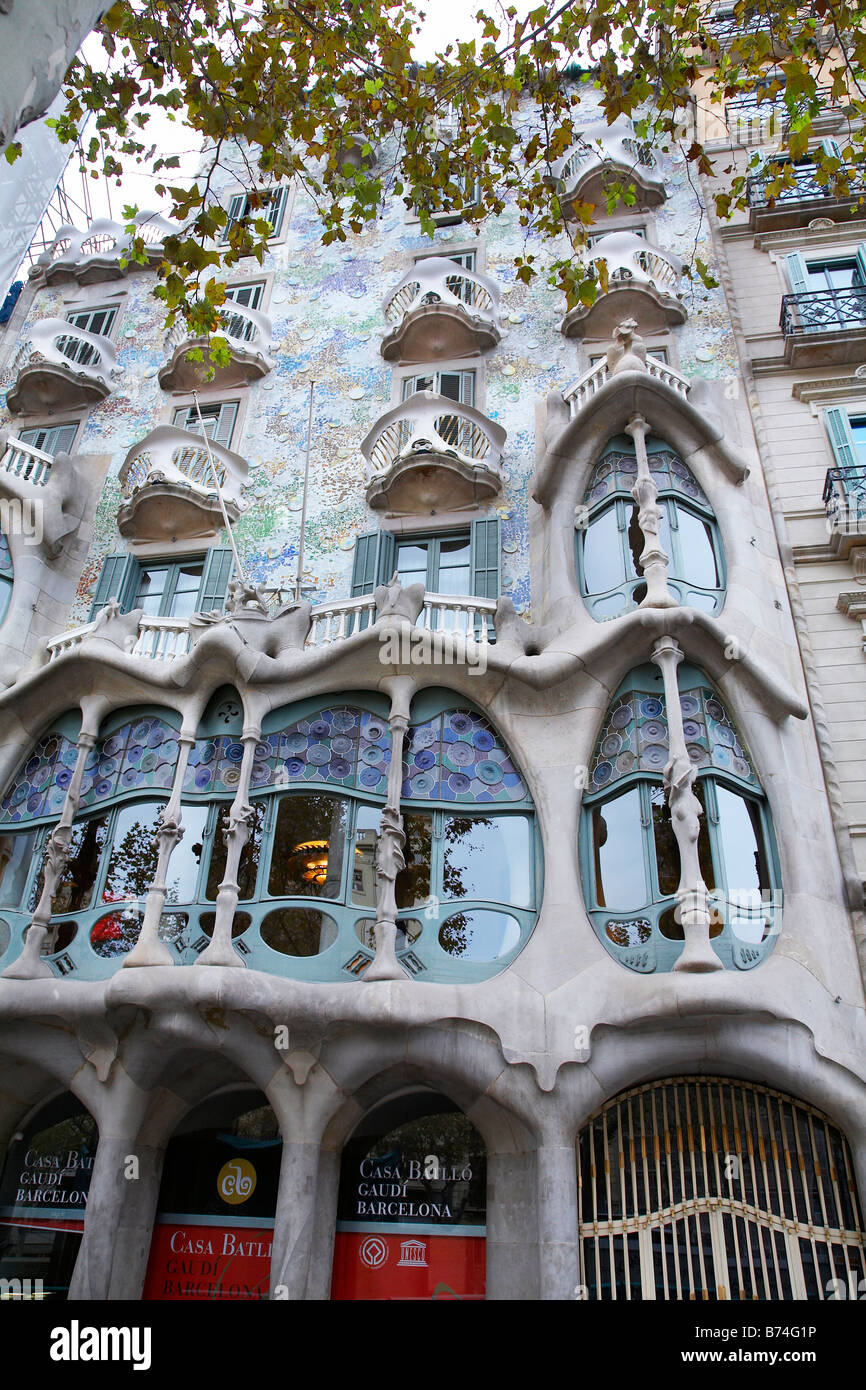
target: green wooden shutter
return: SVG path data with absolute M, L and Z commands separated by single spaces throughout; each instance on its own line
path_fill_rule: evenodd
M 232 197 L 229 205 L 227 225 L 223 233 L 222 242 L 227 242 L 232 229 L 235 223 L 244 216 L 246 211 L 247 197 L 246 193 L 240 193 Z
M 858 245 L 856 254 L 861 285 L 866 285 L 866 242 L 862 242 Z
M 372 593 L 377 584 L 385 583 L 392 577 L 394 570 L 394 538 L 391 532 L 377 531 L 356 536 L 353 565 L 351 597 L 361 597 Z
M 132 555 L 124 552 L 107 555 L 104 559 L 93 600 L 88 621 L 93 621 L 112 597 L 119 601 L 122 611 L 126 612 L 130 610 L 135 597 L 139 570 L 139 564 Z
M 792 293 L 800 293 L 807 292 L 809 288 L 808 273 L 805 260 L 800 252 L 795 252 L 784 256 L 788 279 Z
M 473 591 L 475 595 L 495 600 L 500 596 L 500 555 L 501 551 L 500 532 L 500 521 L 498 517 L 473 521 L 471 528 L 471 560 Z
M 824 410 L 824 419 L 837 467 L 842 468 L 856 467 L 858 461 L 858 454 L 848 415 L 842 407 L 831 407 Z
M 837 141 L 830 137 L 820 140 L 820 147 L 826 157 L 842 160 L 842 155 L 841 148 Z
M 207 612 L 214 610 L 223 611 L 229 581 L 232 576 L 234 561 L 232 549 L 215 547 L 208 551 L 205 563 L 198 599 L 198 611 Z
M 219 414 L 214 430 L 210 436 L 213 441 L 222 444 L 225 448 L 229 448 L 236 419 L 238 407 L 236 401 L 220 405 Z
M 265 216 L 274 228 L 272 235 L 275 237 L 280 234 L 288 189 L 284 186 L 273 189 L 270 195 L 270 206 L 263 207 L 261 215 Z

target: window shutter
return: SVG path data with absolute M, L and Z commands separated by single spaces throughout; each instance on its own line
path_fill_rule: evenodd
M 820 140 L 820 147 L 826 157 L 842 160 L 841 148 L 837 141 L 830 137 Z
M 842 468 L 856 467 L 858 461 L 858 453 L 847 413 L 841 407 L 831 407 L 824 410 L 825 424 L 837 467 Z
M 271 206 L 262 210 L 262 214 L 266 217 L 273 227 L 272 236 L 276 237 L 280 234 L 288 189 L 283 186 L 274 189 L 270 196 Z
M 807 292 L 809 288 L 807 267 L 804 258 L 801 253 L 795 252 L 785 256 L 785 264 L 790 288 L 792 293 L 800 293 Z
M 866 242 L 862 242 L 858 245 L 856 254 L 858 266 L 860 283 L 862 285 L 866 285 Z
M 500 591 L 500 521 L 498 517 L 473 521 L 471 528 L 471 561 L 473 592 L 476 596 L 484 597 L 494 600 L 498 599 Z
M 88 620 L 92 622 L 112 597 L 119 601 L 123 612 L 129 611 L 134 600 L 139 569 L 138 563 L 132 555 L 122 552 L 106 556 L 103 562 Z
M 246 210 L 247 196 L 244 192 L 231 197 L 228 212 L 228 221 L 222 237 L 223 242 L 228 241 L 232 229 L 235 223 L 241 219 L 245 214 Z
M 223 611 L 229 581 L 232 576 L 234 561 L 232 549 L 216 547 L 208 551 L 205 563 L 198 599 L 198 612 L 208 612 L 214 610 Z
M 219 414 L 215 428 L 211 436 L 212 440 L 228 448 L 230 444 L 237 414 L 237 404 L 233 402 L 220 405 Z
M 378 584 L 387 582 L 392 576 L 394 571 L 394 537 L 390 532 L 378 531 L 356 536 L 354 553 L 351 597 L 360 597 L 371 594 Z

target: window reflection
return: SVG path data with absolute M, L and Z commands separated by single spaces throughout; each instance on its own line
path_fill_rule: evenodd
M 305 794 L 282 798 L 278 808 L 267 891 L 273 896 L 315 896 L 334 898 L 340 896 L 348 804 L 346 799 L 327 794 Z
M 395 883 L 396 906 L 401 909 L 422 905 L 428 900 L 431 890 L 431 856 L 433 840 L 433 816 L 426 812 L 413 813 L 408 811 L 403 818 L 406 838 L 404 848 L 405 868 L 398 873 Z
M 375 907 L 377 898 L 375 862 L 378 839 L 378 831 L 381 814 L 381 808 L 361 804 L 357 807 L 354 849 L 352 864 L 352 902 L 357 905 Z
M 715 588 L 721 586 L 716 562 L 711 529 L 708 522 L 682 507 L 671 504 L 675 507 L 680 551 L 679 564 L 671 572 L 674 577 L 704 588 Z
M 440 946 L 449 954 L 469 961 L 488 962 L 505 955 L 518 944 L 520 937 L 520 927 L 516 919 L 508 914 L 491 910 L 475 910 L 453 914 L 442 926 L 439 933 Z
M 240 900 L 247 900 L 255 897 L 257 876 L 266 807 L 262 800 L 252 801 L 254 814 L 248 838 L 241 852 L 237 876 Z M 225 875 L 227 852 L 225 833 L 228 829 L 228 820 L 231 806 L 227 803 L 220 806 L 215 825 L 205 892 L 207 901 L 216 901 L 219 886 Z M 201 848 L 199 844 L 198 849 L 200 856 Z
M 526 818 L 517 816 L 483 817 L 450 816 L 445 818 L 444 837 L 445 847 L 443 881 L 443 895 L 448 898 L 480 898 L 512 903 L 516 906 L 528 906 L 530 899 L 530 862 L 529 825 Z
M 597 904 L 616 911 L 628 911 L 644 906 L 648 899 L 644 865 L 639 788 L 633 786 L 625 793 L 592 809 L 592 830 Z
M 79 911 L 89 907 L 107 839 L 108 816 L 90 818 L 73 824 L 67 861 L 59 880 L 52 905 L 52 915 Z M 35 908 L 42 894 L 45 857 L 31 892 L 29 906 L 31 911 Z
M 157 820 L 164 802 L 145 802 L 119 808 L 116 819 L 111 854 L 102 895 L 102 901 L 109 902 L 145 897 L 155 876 L 158 861 Z
M 32 865 L 38 832 L 10 834 L 0 836 L 0 908 L 17 908 L 20 904 Z
M 593 520 L 586 529 L 584 543 L 583 570 L 586 590 L 588 594 L 602 593 L 621 584 L 625 577 L 623 567 L 615 506 L 611 507 Z
M 285 908 L 273 911 L 264 918 L 261 927 L 261 936 L 268 946 L 281 954 L 301 957 L 318 955 L 337 940 L 337 925 L 333 918 L 317 910 L 304 908 Z

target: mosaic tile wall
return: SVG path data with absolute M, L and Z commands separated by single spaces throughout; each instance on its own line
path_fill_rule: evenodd
M 231 446 L 249 461 L 248 508 L 235 528 L 239 549 L 250 576 L 268 585 L 289 585 L 295 576 L 310 380 L 315 382 L 310 498 L 305 563 L 313 603 L 349 596 L 354 537 L 379 525 L 364 503 L 365 466 L 358 444 L 390 403 L 392 370 L 378 352 L 385 323 L 381 301 L 403 275 L 413 251 L 430 249 L 430 241 L 406 222 L 402 201 L 396 198 L 374 228 L 341 244 L 322 247 L 313 204 L 300 192 L 289 205 L 287 236 L 268 256 L 263 269 L 275 275 L 270 301 L 264 306 L 273 323 L 275 369 L 247 391 L 249 408 Z M 534 407 L 553 387 L 566 388 L 588 365 L 576 341 L 564 339 L 558 329 L 565 309 L 563 296 L 541 276 L 528 288 L 515 281 L 514 257 L 527 248 L 542 268 L 566 249 L 566 243 L 528 244 L 513 205 L 482 226 L 487 273 L 501 284 L 504 340 L 486 359 L 486 410 L 507 431 L 502 492 L 487 512 L 502 517 L 502 586 L 520 612 L 530 613 L 528 562 L 528 485 L 534 469 Z M 128 449 L 158 424 L 172 421 L 172 397 L 160 388 L 156 373 L 164 361 L 162 308 L 151 296 L 152 276 L 136 272 L 124 282 L 128 291 L 114 335 L 122 377 L 110 397 L 91 411 L 77 451 L 113 456 L 97 517 L 95 538 L 68 625 L 85 622 L 103 555 L 124 548 L 115 524 L 120 492 L 117 475 Z M 690 315 L 686 325 L 673 331 L 681 369 L 688 375 L 734 376 L 735 351 L 721 289 L 710 291 L 685 279 L 682 292 Z M 712 266 L 712 246 L 681 156 L 658 155 L 669 198 L 654 214 L 657 243 L 688 261 L 697 254 Z M 62 289 L 38 291 L 31 319 L 62 313 Z M 474 241 L 474 227 L 438 229 L 434 243 L 443 250 Z M 4 405 L 12 381 L 8 370 L 0 398 L 0 427 L 15 425 Z M 257 265 L 250 260 L 246 278 L 256 278 Z M 10 346 L 7 362 L 14 361 L 18 343 Z M 594 118 L 590 93 L 586 123 Z M 522 118 L 528 137 L 530 117 Z

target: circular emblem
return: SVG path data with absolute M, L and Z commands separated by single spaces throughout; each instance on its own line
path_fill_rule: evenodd
M 250 1160 L 239 1158 L 233 1158 L 222 1167 L 217 1178 L 217 1188 L 221 1200 L 231 1205 L 238 1205 L 246 1201 L 252 1194 L 255 1189 L 257 1178 L 256 1172 Z
M 378 1268 L 386 1261 L 388 1252 L 386 1244 L 380 1237 L 370 1236 L 360 1245 L 359 1254 L 362 1263 L 369 1268 L 374 1269 Z

